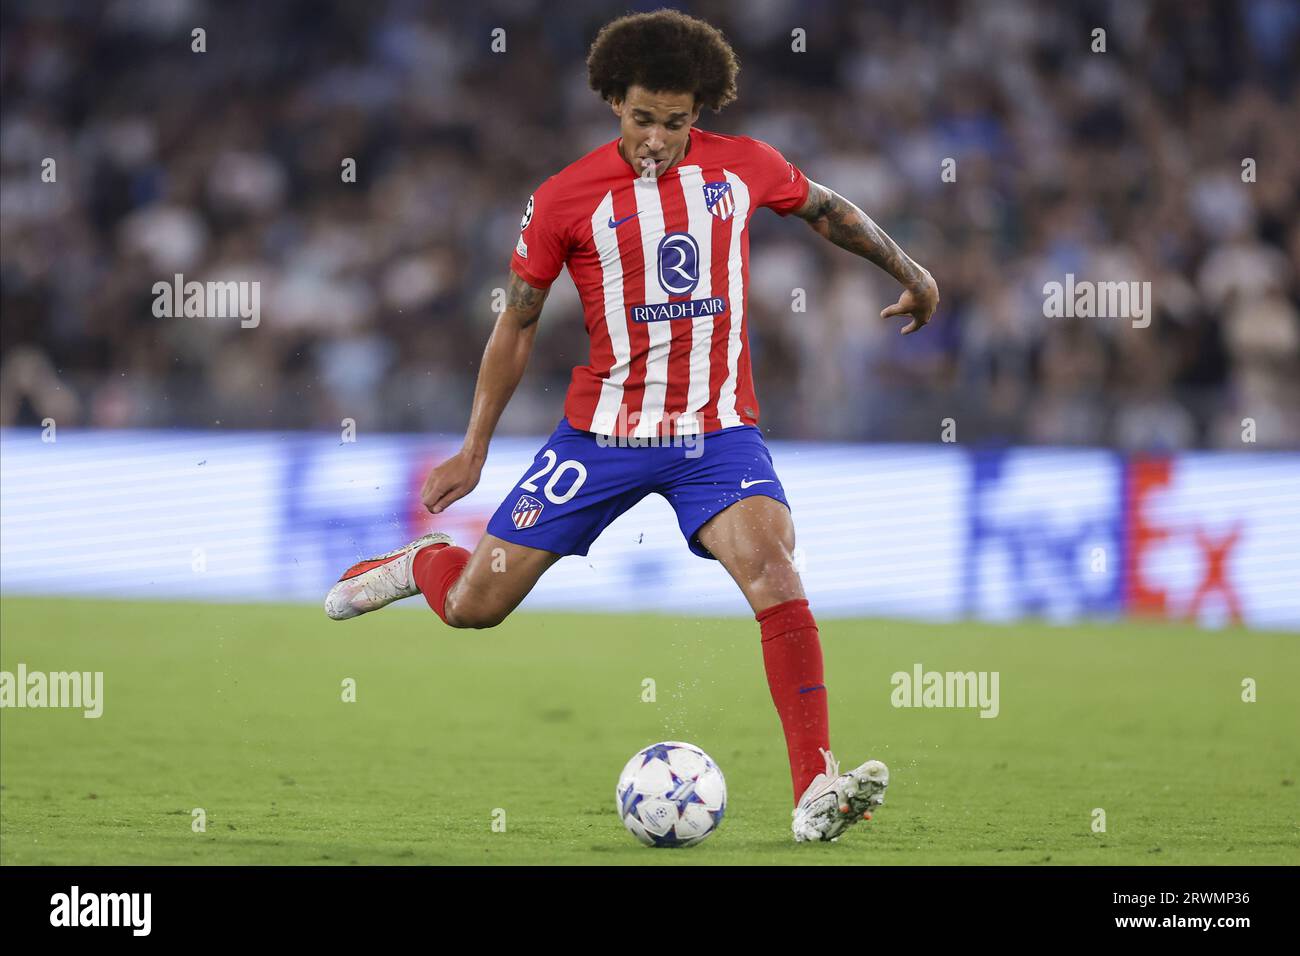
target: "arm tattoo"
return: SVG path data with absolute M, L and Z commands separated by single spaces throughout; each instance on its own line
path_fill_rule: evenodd
M 808 221 L 815 231 L 835 244 L 872 262 L 909 288 L 921 281 L 925 273 L 866 213 L 832 190 L 810 181 L 807 200 L 795 214 Z
M 537 321 L 549 290 L 534 288 L 512 271 L 510 277 L 507 290 L 507 309 L 519 313 L 519 324 L 521 328 L 526 328 Z

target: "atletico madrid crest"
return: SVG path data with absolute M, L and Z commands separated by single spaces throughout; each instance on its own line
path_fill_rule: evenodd
M 518 531 L 530 527 L 535 524 L 543 508 L 543 504 L 537 499 L 528 495 L 522 495 L 514 507 L 511 515 L 514 526 Z
M 728 220 L 735 211 L 735 203 L 730 182 L 723 181 L 703 184 L 704 197 L 707 209 L 713 215 L 724 221 Z

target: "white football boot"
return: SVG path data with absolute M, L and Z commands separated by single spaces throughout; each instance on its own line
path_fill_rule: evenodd
M 838 763 L 828 750 L 820 750 L 826 762 L 826 772 L 817 775 L 809 785 L 793 811 L 792 831 L 796 842 L 832 841 L 860 819 L 871 819 L 871 810 L 884 803 L 884 793 L 889 781 L 888 768 L 879 760 L 870 760 L 854 770 L 840 775 Z
M 453 540 L 447 533 L 435 532 L 423 536 L 401 548 L 378 557 L 364 560 L 352 565 L 331 589 L 325 600 L 325 611 L 330 618 L 337 620 L 349 619 L 381 608 L 397 600 L 413 596 L 420 593 L 413 576 L 413 563 L 416 553 L 426 547 L 438 544 L 453 545 Z

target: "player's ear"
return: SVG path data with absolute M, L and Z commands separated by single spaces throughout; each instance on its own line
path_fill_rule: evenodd
M 621 119 L 622 113 L 623 100 L 621 97 L 611 96 L 609 100 L 609 104 L 614 114 Z

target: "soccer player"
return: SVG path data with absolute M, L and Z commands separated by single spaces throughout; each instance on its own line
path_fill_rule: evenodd
M 818 629 L 792 558 L 796 536 L 785 494 L 760 430 L 747 336 L 748 224 L 761 207 L 798 216 L 829 241 L 872 262 L 900 282 L 904 292 L 880 316 L 911 316 L 903 335 L 928 323 L 939 301 L 936 282 L 861 210 L 827 187 L 811 182 L 773 147 L 751 138 L 716 134 L 694 127 L 703 107 L 718 111 L 735 98 L 739 63 L 723 35 L 709 24 L 671 10 L 620 17 L 602 28 L 588 54 L 589 81 L 619 119 L 621 135 L 546 180 L 528 200 L 511 264 L 507 303 L 485 348 L 463 448 L 431 471 L 421 491 L 424 506 L 437 515 L 477 486 L 495 425 L 524 372 L 549 286 L 566 266 L 580 295 L 591 343 L 589 364 L 574 369 L 559 425 L 496 512 L 472 555 L 441 532 L 427 535 L 396 551 L 351 566 L 325 599 L 328 616 L 344 620 L 420 592 L 444 623 L 463 629 L 500 624 L 560 556 L 582 555 L 613 520 L 652 492 L 669 500 L 691 552 L 723 563 L 756 614 L 769 687 L 785 734 L 795 800 L 792 828 L 796 841 L 830 841 L 882 802 L 889 770 L 877 759 L 842 774 L 830 752 L 827 697 Z M 505 555 L 504 571 L 493 569 L 493 555 Z

